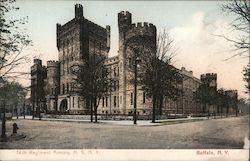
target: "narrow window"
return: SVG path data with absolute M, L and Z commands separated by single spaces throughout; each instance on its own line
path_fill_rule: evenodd
M 116 96 L 112 97 L 115 99 L 113 99 L 114 103 L 114 107 L 116 107 Z
M 114 91 L 116 91 L 116 81 L 114 81 Z
M 73 109 L 74 107 L 74 96 L 73 98 Z
M 106 107 L 108 107 L 108 98 L 106 96 Z
M 116 76 L 116 67 L 114 67 L 114 76 Z
M 143 103 L 145 103 L 145 98 L 146 96 L 145 92 L 143 92 Z
M 104 107 L 104 101 L 105 101 L 103 96 L 102 101 L 102 107 Z
M 63 83 L 62 90 L 62 94 L 66 93 L 65 92 L 65 85 Z
M 119 96 L 117 96 L 117 104 L 119 108 Z
M 80 108 L 80 104 L 79 97 L 77 97 L 78 102 L 77 105 L 78 103 L 78 108 Z
M 133 93 L 131 91 L 131 105 L 133 105 Z

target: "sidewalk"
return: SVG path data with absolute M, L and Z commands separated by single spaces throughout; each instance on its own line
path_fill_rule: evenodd
M 205 120 L 208 118 L 206 117 L 190 117 L 192 118 L 188 118 L 170 119 L 156 120 L 156 123 L 152 123 L 151 120 L 137 120 L 137 124 L 135 125 L 133 124 L 133 120 L 99 120 L 98 118 L 98 123 L 109 124 L 119 125 L 136 126 L 155 126 L 164 125 L 161 123 L 172 122 L 195 120 Z M 65 119 L 47 118 L 41 118 L 41 121 L 50 121 L 67 122 L 71 122 L 86 123 L 90 123 L 90 120 L 84 119 Z M 26 116 L 25 119 L 28 120 L 32 120 L 32 116 Z M 19 116 L 18 120 L 19 119 L 23 120 L 24 119 L 23 116 Z M 12 117 L 12 120 L 17 120 L 17 118 L 16 117 Z M 38 120 L 39 122 L 39 118 L 35 117 L 34 120 Z

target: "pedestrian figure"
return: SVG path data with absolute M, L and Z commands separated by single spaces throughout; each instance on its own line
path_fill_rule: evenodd
M 13 134 L 16 134 L 18 129 L 19 129 L 17 124 L 15 122 L 13 125 Z

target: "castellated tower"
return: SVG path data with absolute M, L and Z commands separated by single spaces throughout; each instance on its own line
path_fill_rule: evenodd
M 40 109 L 41 111 L 45 110 L 45 92 L 44 88 L 46 83 L 45 82 L 47 76 L 46 71 L 46 67 L 42 65 L 42 60 L 38 59 L 34 59 L 34 63 L 32 67 L 31 65 L 31 99 L 34 112 L 38 112 Z
M 59 84 L 60 86 L 59 62 L 57 61 L 47 61 L 47 71 L 46 88 L 46 94 L 47 110 L 50 111 L 57 111 L 57 97 L 59 93 L 60 88 Z
M 203 84 L 205 84 L 209 86 L 210 87 L 212 87 L 217 90 L 217 74 L 215 73 L 205 73 L 207 74 L 202 74 L 200 77 L 201 80 Z
M 75 4 L 75 17 L 64 25 L 57 24 L 56 28 L 57 40 L 57 46 L 59 54 L 59 74 L 60 72 L 59 86 L 58 105 L 57 110 L 68 113 L 80 113 L 87 114 L 88 110 L 84 100 L 84 98 L 80 97 L 75 91 L 76 82 L 74 80 L 74 76 L 71 72 L 71 66 L 77 64 L 81 64 L 89 60 L 89 57 L 96 54 L 104 55 L 107 59 L 110 46 L 110 26 L 102 27 L 90 21 L 84 17 L 83 12 L 83 6 L 79 4 Z
M 134 50 L 136 47 L 140 59 L 146 58 L 148 56 L 145 54 L 155 54 L 156 50 L 156 38 L 157 34 L 156 30 L 156 26 L 150 23 L 145 22 L 141 23 L 141 22 L 132 24 L 132 14 L 127 11 L 123 11 L 118 14 L 119 39 L 119 49 L 118 53 L 119 57 L 119 64 L 121 72 L 120 78 L 119 83 L 120 81 L 121 87 L 119 92 L 120 94 L 120 99 L 122 95 L 123 104 L 122 109 L 122 113 L 127 114 L 132 112 L 133 105 L 133 101 L 130 100 L 133 96 L 133 86 L 129 82 L 129 74 L 128 67 L 134 57 Z M 139 101 L 138 102 L 138 106 L 145 110 L 147 104 L 141 104 L 140 97 L 138 97 Z M 138 96 L 144 95 L 142 91 L 138 91 Z M 139 108 L 138 111 L 141 113 Z M 145 111 L 142 112 L 145 113 Z

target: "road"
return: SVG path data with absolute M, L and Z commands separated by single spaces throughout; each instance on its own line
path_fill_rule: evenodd
M 52 148 L 55 149 L 83 149 L 87 148 L 94 149 L 92 148 L 105 149 L 204 149 L 219 149 L 221 148 L 226 149 L 230 148 L 237 149 L 243 148 L 244 142 L 244 138 L 248 135 L 249 127 L 249 118 L 245 116 L 243 117 L 234 117 L 228 118 L 207 120 L 194 122 L 166 125 L 152 126 L 121 125 L 98 123 L 90 123 L 46 121 L 32 120 L 22 120 L 24 119 L 15 120 L 19 127 L 18 133 L 26 135 L 26 138 L 18 141 L 0 142 L 0 149 L 48 149 Z M 7 135 L 9 136 L 11 133 L 13 121 L 7 121 Z

